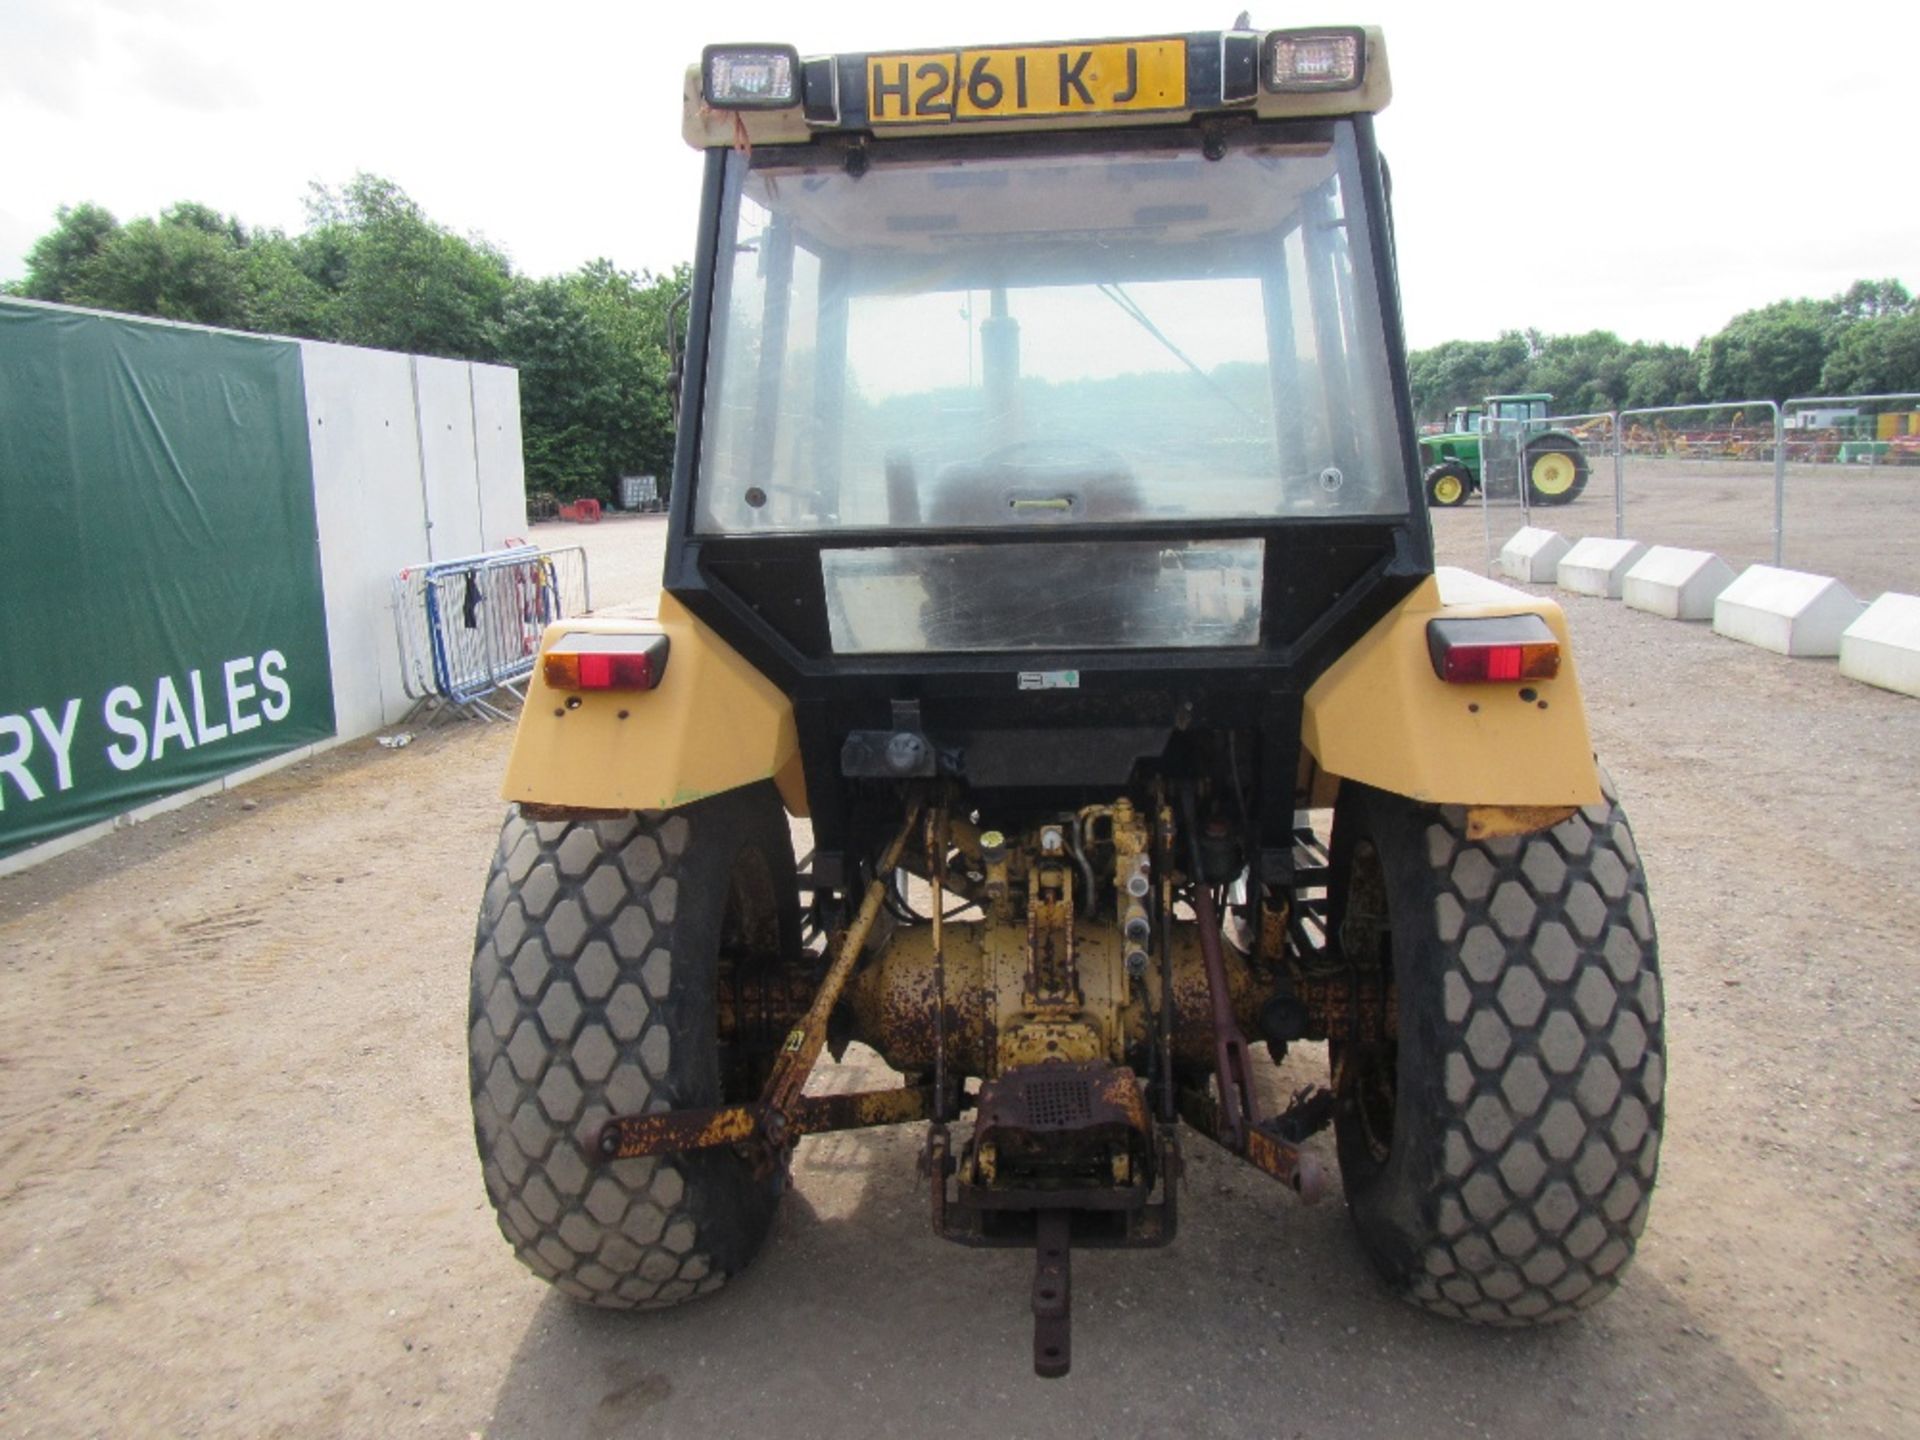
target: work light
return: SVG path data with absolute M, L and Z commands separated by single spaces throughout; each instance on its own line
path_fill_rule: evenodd
M 1322 31 L 1283 31 L 1270 33 L 1266 41 L 1266 60 L 1262 68 L 1266 87 L 1273 92 L 1309 92 L 1358 88 L 1364 71 L 1365 37 L 1359 28 Z
M 740 110 L 785 108 L 797 103 L 799 64 L 798 52 L 793 46 L 756 44 L 705 47 L 702 57 L 703 92 L 706 103 L 714 108 Z

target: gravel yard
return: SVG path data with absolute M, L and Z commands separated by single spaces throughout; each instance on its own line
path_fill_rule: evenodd
M 1383 1295 L 1336 1200 L 1304 1210 L 1267 1179 L 1192 1138 L 1181 1237 L 1168 1251 L 1076 1257 L 1074 1375 L 1054 1384 L 1029 1374 L 1028 1254 L 962 1251 L 929 1235 L 912 1128 L 806 1139 L 769 1249 L 748 1276 L 713 1299 L 668 1312 L 624 1317 L 579 1309 L 520 1269 L 486 1208 L 469 1124 L 464 1036 L 472 920 L 498 824 L 507 726 L 446 724 L 399 751 L 358 743 L 0 881 L 0 1426 L 8 1436 L 137 1435 L 550 1437 L 923 1434 L 941 1427 L 1019 1436 L 1913 1435 L 1920 1426 L 1920 795 L 1920 703 L 1845 681 L 1830 661 L 1790 661 L 1603 601 L 1565 599 L 1596 740 L 1634 822 L 1663 943 L 1670 1071 L 1663 1174 L 1639 1260 L 1618 1295 L 1574 1324 L 1506 1334 L 1441 1323 Z M 587 544 L 599 603 L 652 604 L 663 520 L 538 527 L 542 542 Z M 1912 529 L 1898 509 L 1820 540 L 1857 594 L 1915 587 Z M 1733 542 L 1667 525 L 1629 479 L 1630 534 L 1734 552 Z M 1442 560 L 1482 568 L 1481 516 L 1473 509 L 1438 516 Z M 1609 469 L 1589 499 L 1546 521 L 1571 534 L 1612 533 Z M 856 1050 L 828 1083 L 854 1089 L 878 1062 Z M 1274 1094 L 1309 1077 L 1306 1054 L 1270 1076 Z M 1920 492 L 1920 473 L 1882 471 L 1861 482 Z
M 1789 465 L 1785 493 L 1785 566 L 1840 578 L 1859 598 L 1870 601 L 1886 590 L 1920 593 L 1920 466 L 1814 465 Z M 1680 460 L 1625 456 L 1625 535 L 1643 542 L 1715 551 L 1738 571 L 1751 563 L 1772 563 L 1775 487 L 1772 463 Z M 1566 507 L 1535 507 L 1532 521 L 1573 538 L 1614 534 L 1615 478 L 1611 454 L 1592 453 L 1590 482 L 1582 497 Z M 1476 501 L 1464 511 L 1438 514 L 1444 561 L 1478 566 L 1483 529 Z M 1516 500 L 1494 505 L 1491 520 L 1495 548 L 1521 523 Z M 1473 514 L 1471 552 L 1448 556 L 1444 542 L 1455 536 L 1462 514 Z

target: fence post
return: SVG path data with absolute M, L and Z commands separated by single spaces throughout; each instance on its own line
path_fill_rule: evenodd
M 1521 506 L 1524 524 L 1531 526 L 1530 488 L 1528 484 L 1526 446 L 1526 420 L 1514 421 L 1517 428 L 1515 432 L 1515 456 L 1517 488 Z
M 1491 522 L 1488 495 L 1489 488 L 1485 482 L 1487 471 L 1485 467 L 1483 450 L 1482 483 L 1478 488 L 1480 505 L 1483 522 L 1483 547 L 1488 577 L 1496 576 L 1496 557 L 1492 542 Z
M 1786 459 L 1783 409 L 1778 402 L 1771 402 L 1774 421 L 1774 493 L 1773 562 L 1776 567 L 1784 566 L 1784 511 L 1786 472 Z
M 1616 410 L 1610 414 L 1613 434 L 1613 455 L 1615 490 L 1615 539 L 1625 538 L 1624 466 L 1620 412 Z

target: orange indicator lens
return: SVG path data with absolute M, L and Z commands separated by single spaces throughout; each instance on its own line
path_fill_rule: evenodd
M 1543 618 L 1536 614 L 1432 620 L 1427 626 L 1429 654 L 1437 677 L 1449 683 L 1495 683 L 1553 679 L 1559 674 L 1560 656 L 1558 640 Z
M 649 690 L 657 687 L 664 672 L 669 645 L 665 635 L 633 636 L 576 635 L 563 637 L 542 657 L 543 678 L 550 688 L 569 690 Z

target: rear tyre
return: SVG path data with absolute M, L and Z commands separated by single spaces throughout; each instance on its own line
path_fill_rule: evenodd
M 1526 472 L 1530 503 L 1536 505 L 1561 505 L 1571 503 L 1584 489 L 1589 477 L 1589 463 L 1579 444 L 1567 435 L 1548 434 L 1539 437 L 1528 444 L 1526 451 Z
M 1608 785 L 1604 799 L 1545 833 L 1479 842 L 1468 840 L 1461 808 L 1427 806 L 1359 787 L 1343 787 L 1336 817 L 1331 918 L 1342 952 L 1363 976 L 1376 967 L 1392 976 L 1397 992 L 1397 1037 L 1386 1046 L 1335 1045 L 1337 1147 L 1351 1214 L 1364 1246 L 1389 1285 L 1412 1303 L 1447 1316 L 1504 1326 L 1556 1322 L 1605 1297 L 1619 1282 L 1646 1221 L 1657 1165 L 1662 1119 L 1664 1043 L 1655 933 L 1632 835 Z
M 1435 465 L 1426 472 L 1425 481 L 1429 505 L 1435 508 L 1454 508 L 1465 504 L 1474 489 L 1472 473 L 1464 464 L 1456 461 L 1449 461 Z
M 722 969 L 784 964 L 798 954 L 798 910 L 790 835 L 773 787 L 760 784 L 676 810 L 594 822 L 535 823 L 510 810 L 491 867 L 477 926 L 469 1015 L 470 1080 L 475 1131 L 485 1185 L 502 1232 L 526 1266 L 574 1299 L 612 1308 L 660 1307 L 715 1290 L 749 1263 L 765 1238 L 783 1180 L 777 1172 L 756 1179 L 750 1161 L 731 1148 L 601 1164 L 587 1161 L 582 1144 L 611 1115 L 714 1105 L 753 1098 L 740 1090 L 755 1067 L 720 1042 L 718 992 Z

